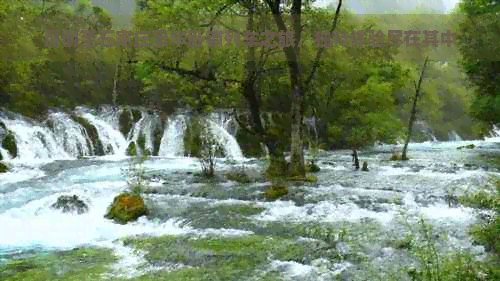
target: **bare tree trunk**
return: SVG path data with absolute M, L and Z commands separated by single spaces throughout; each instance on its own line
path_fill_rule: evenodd
M 403 149 L 402 153 L 401 160 L 408 160 L 407 153 L 408 144 L 409 144 L 411 137 L 414 121 L 416 120 L 417 102 L 420 95 L 421 89 L 421 84 L 423 80 L 424 75 L 426 66 L 428 62 L 428 57 L 426 57 L 420 76 L 418 83 L 419 84 L 415 83 L 415 88 L 416 90 L 413 102 L 412 110 L 411 113 L 408 126 L 407 136 Z
M 115 74 L 113 84 L 112 100 L 112 104 L 115 105 L 117 104 L 117 84 L 119 68 L 119 63 L 117 63 L 115 69 Z
M 353 153 L 352 152 L 353 159 L 353 163 L 354 161 L 353 165 L 357 171 L 360 167 L 359 162 L 358 154 L 356 149 L 354 148 L 352 149 Z

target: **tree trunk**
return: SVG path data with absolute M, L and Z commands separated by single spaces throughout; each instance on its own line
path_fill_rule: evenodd
M 416 120 L 417 102 L 420 95 L 421 88 L 421 84 L 424 76 L 426 66 L 428 61 L 428 57 L 426 57 L 421 73 L 418 83 L 418 84 L 415 85 L 416 92 L 415 93 L 414 99 L 408 126 L 407 136 L 403 149 L 402 153 L 401 160 L 408 160 L 407 153 L 408 144 L 409 144 L 411 138 L 413 126 L 414 121 Z
M 115 74 L 113 84 L 112 100 L 112 104 L 115 106 L 117 103 L 117 84 L 119 68 L 119 64 L 117 62 L 115 69 Z
M 353 150 L 353 154 L 352 152 L 353 159 L 353 163 L 354 161 L 353 165 L 357 171 L 360 167 L 359 162 L 358 154 L 356 149 L 354 147 Z

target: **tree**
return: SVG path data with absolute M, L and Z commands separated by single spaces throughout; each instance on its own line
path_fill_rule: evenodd
M 461 62 L 471 84 L 474 88 L 476 93 L 472 108 L 473 113 L 478 119 L 483 120 L 491 124 L 497 124 L 500 120 L 500 61 L 498 58 L 498 52 L 496 49 L 500 43 L 500 20 L 499 16 L 500 10 L 500 2 L 493 0 L 463 0 L 458 7 L 458 12 L 462 17 L 458 29 L 458 40 L 460 52 L 462 56 Z
M 425 69 L 427 65 L 428 61 L 428 57 L 427 56 L 424 62 L 418 83 L 416 81 L 415 84 L 415 95 L 414 97 L 412 109 L 409 121 L 407 136 L 403 149 L 401 159 L 404 160 L 408 160 L 407 153 L 408 144 L 409 144 L 411 137 L 413 126 L 414 123 L 416 119 L 417 107 L 417 102 L 420 96 L 421 90 L 421 85 L 424 77 Z

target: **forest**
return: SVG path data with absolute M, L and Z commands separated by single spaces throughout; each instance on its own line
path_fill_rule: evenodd
M 265 30 L 277 30 L 266 3 L 210 1 L 191 1 L 187 4 L 174 1 L 140 1 L 129 26 L 124 26 L 122 20 L 88 1 L 43 0 L 39 1 L 1 1 L 2 42 L 1 47 L 0 102 L 5 109 L 37 118 L 42 117 L 50 108 L 71 108 L 84 105 L 92 107 L 104 104 L 140 106 L 168 113 L 178 108 L 207 112 L 216 109 L 236 110 L 247 127 L 253 127 L 248 110 L 258 110 L 268 135 L 274 139 L 290 139 L 283 135 L 292 124 L 291 108 L 293 104 L 286 55 L 277 47 L 232 45 L 214 48 L 204 43 L 194 48 L 184 44 L 143 47 L 136 47 L 134 34 L 138 31 L 199 31 L 204 34 L 210 30 L 238 32 L 242 36 L 249 26 L 261 33 Z M 421 129 L 412 136 L 415 141 L 429 140 L 428 131 L 441 140 L 447 140 L 450 132 L 454 130 L 465 139 L 474 139 L 487 132 L 489 122 L 495 121 L 495 94 L 485 95 L 478 88 L 486 88 L 480 77 L 491 77 L 491 73 L 477 72 L 472 64 L 466 65 L 457 57 L 459 49 L 465 52 L 479 52 L 466 37 L 470 34 L 478 35 L 467 27 L 468 22 L 458 15 L 469 8 L 465 5 L 449 15 L 437 14 L 430 10 L 417 9 L 407 15 L 356 15 L 340 8 L 335 32 L 363 36 L 367 43 L 370 32 L 388 34 L 388 30 L 430 30 L 464 32 L 451 47 L 440 43 L 435 46 L 418 47 L 360 44 L 333 45 L 322 48 L 318 42 L 318 31 L 329 31 L 337 6 L 332 4 L 326 8 L 317 8 L 307 1 L 301 8 L 303 27 L 299 60 L 304 84 L 301 112 L 304 118 L 315 123 L 316 133 L 304 132 L 305 144 L 319 143 L 329 148 L 358 148 L 378 142 L 391 143 L 404 139 L 414 93 L 414 82 L 418 77 L 425 55 L 431 59 L 422 88 L 423 94 L 418 106 L 418 118 Z M 107 47 L 97 44 L 91 48 L 73 44 L 45 47 L 47 30 L 74 31 L 101 31 L 131 31 L 130 45 L 111 44 Z M 238 139 L 248 155 L 260 152 L 248 130 L 243 130 Z M 251 81 L 254 100 L 245 93 L 243 84 Z M 290 150 L 290 141 L 279 141 L 284 150 Z M 250 23 L 249 4 L 253 5 L 255 17 Z M 321 59 L 314 62 L 319 50 Z M 293 7 L 283 7 L 285 13 Z M 497 67 L 491 62 L 491 69 Z

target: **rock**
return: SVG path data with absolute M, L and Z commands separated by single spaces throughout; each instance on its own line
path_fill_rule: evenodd
M 367 161 L 365 161 L 363 162 L 362 171 L 369 171 L 368 166 L 368 165 Z
M 307 163 L 305 168 L 306 170 L 306 172 L 315 173 L 320 171 L 320 170 L 319 166 L 314 163 L 314 161 L 311 161 Z
M 122 193 L 114 198 L 113 202 L 110 206 L 105 217 L 105 218 L 113 220 L 121 224 L 125 224 L 131 221 L 135 221 L 141 216 L 148 214 L 148 210 L 145 205 L 144 201 L 142 197 L 138 195 L 127 193 Z
M 474 149 L 475 147 L 475 145 L 473 144 L 468 144 L 470 145 L 461 146 L 457 147 L 457 150 L 460 150 L 465 148 L 466 149 Z
M 88 211 L 88 207 L 86 203 L 80 199 L 79 199 L 77 195 L 69 196 L 65 195 L 62 195 L 57 199 L 56 203 L 52 204 L 51 207 L 55 209 L 60 209 L 64 213 L 72 212 L 73 213 L 75 212 L 79 214 L 82 214 Z
M 7 131 L 7 133 L 4 138 L 2 142 L 2 147 L 9 152 L 13 159 L 17 157 L 18 150 L 14 133 L 11 131 Z
M 0 162 L 0 173 L 5 173 L 9 171 L 9 167 L 5 164 L 6 163 Z

